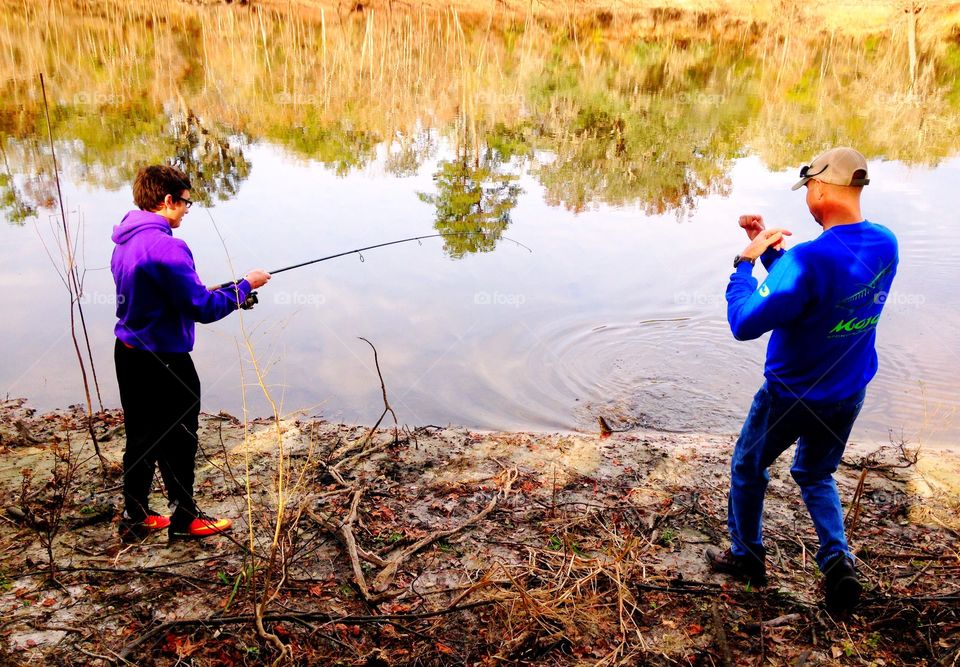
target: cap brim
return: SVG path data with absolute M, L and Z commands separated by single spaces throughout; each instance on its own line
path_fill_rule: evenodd
M 793 191 L 797 190 L 803 186 L 810 180 L 811 180 L 811 177 L 804 177 L 794 185 L 792 186 L 791 190 Z

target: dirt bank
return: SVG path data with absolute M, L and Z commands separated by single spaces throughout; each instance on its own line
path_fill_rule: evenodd
M 108 466 L 106 482 L 84 432 L 82 415 L 72 409 L 36 415 L 19 400 L 0 406 L 2 520 L 0 524 L 0 664 L 262 664 L 291 656 L 294 664 L 392 665 L 501 664 L 954 664 L 960 644 L 960 540 L 957 532 L 956 453 L 923 454 L 893 447 L 877 452 L 852 444 L 837 479 L 849 509 L 850 532 L 869 591 L 853 617 L 833 619 L 820 607 L 819 576 L 811 556 L 817 541 L 784 459 L 773 471 L 767 509 L 771 586 L 756 591 L 708 573 L 701 560 L 704 545 L 723 543 L 727 468 L 733 437 L 649 432 L 618 433 L 612 436 L 488 433 L 430 426 L 395 432 L 334 424 L 306 415 L 243 424 L 229 415 L 203 415 L 196 495 L 203 510 L 237 520 L 232 536 L 170 545 L 162 534 L 128 547 L 115 537 L 123 432 L 117 412 L 103 414 L 97 427 Z M 43 535 L 52 536 L 55 581 L 51 579 Z M 286 494 L 276 494 L 280 473 Z

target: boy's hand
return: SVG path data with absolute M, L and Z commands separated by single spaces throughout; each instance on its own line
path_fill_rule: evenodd
M 250 284 L 252 289 L 258 289 L 264 285 L 271 279 L 271 275 L 262 269 L 256 269 L 247 273 L 244 277 Z
M 784 237 L 792 234 L 789 230 L 777 228 L 778 229 L 763 230 L 756 235 L 751 242 L 739 255 L 743 258 L 756 260 L 770 247 L 778 248 L 782 245 Z
M 739 226 L 745 230 L 750 240 L 754 240 L 757 235 L 765 229 L 765 227 L 762 216 L 753 214 L 748 214 L 739 216 Z

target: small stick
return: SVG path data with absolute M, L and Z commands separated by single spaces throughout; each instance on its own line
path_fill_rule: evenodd
M 363 337 L 358 338 L 364 341 L 372 348 L 374 356 L 374 360 L 377 373 L 380 380 L 384 407 L 382 414 L 368 433 L 363 443 L 363 447 L 367 445 L 375 432 L 388 412 L 391 414 L 394 420 L 394 443 L 399 439 L 398 428 L 398 419 L 393 409 L 389 404 L 385 385 L 378 360 L 378 354 L 374 345 L 367 339 Z
M 711 606 L 714 629 L 714 636 L 720 648 L 721 652 L 722 664 L 726 667 L 730 667 L 734 664 L 733 657 L 723 625 L 723 621 L 719 607 L 715 600 Z
M 354 492 L 353 498 L 350 511 L 346 520 L 341 527 L 341 532 L 349 554 L 356 583 L 365 600 L 369 600 L 371 597 L 360 563 L 356 541 L 353 531 L 353 525 L 357 518 L 359 502 L 362 496 L 363 490 L 363 486 L 358 486 Z

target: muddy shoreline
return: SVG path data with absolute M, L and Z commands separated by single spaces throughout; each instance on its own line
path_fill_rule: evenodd
M 231 537 L 171 544 L 160 534 L 134 546 L 121 545 L 116 533 L 123 432 L 119 411 L 102 413 L 96 425 L 107 466 L 106 477 L 92 449 L 79 408 L 38 414 L 20 399 L 0 404 L 2 518 L 0 522 L 0 664 L 271 664 L 403 665 L 408 664 L 931 664 L 956 660 L 960 640 L 960 540 L 956 478 L 960 457 L 956 452 L 850 446 L 837 476 L 867 591 L 863 605 L 849 618 L 833 619 L 822 609 L 814 532 L 784 458 L 774 467 L 765 516 L 772 583 L 757 591 L 707 572 L 700 557 L 706 544 L 723 544 L 727 470 L 734 437 L 637 431 L 610 435 L 475 432 L 451 427 L 370 428 L 330 423 L 308 415 L 243 422 L 229 415 L 202 415 L 196 494 L 202 510 L 236 520 Z M 152 504 L 165 507 L 159 492 Z M 63 477 L 69 459 L 73 476 Z

